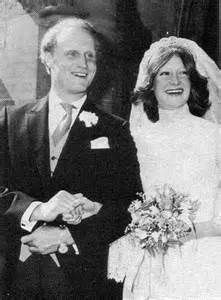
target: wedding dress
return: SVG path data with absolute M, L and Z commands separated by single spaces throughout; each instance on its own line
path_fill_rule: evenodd
M 143 188 L 146 193 L 156 185 L 161 186 L 167 183 L 179 191 L 190 195 L 193 200 L 198 199 L 200 205 L 195 222 L 205 222 L 210 220 L 214 213 L 214 202 L 218 196 L 219 160 L 220 134 L 218 125 L 194 116 L 190 113 L 187 105 L 175 110 L 159 110 L 160 120 L 155 123 L 150 122 L 143 112 L 137 120 L 139 124 L 130 129 L 136 145 Z M 109 277 L 124 282 L 123 300 L 144 300 L 148 299 L 167 300 L 171 299 L 194 300 L 204 300 L 221 299 L 221 237 L 217 236 L 202 238 L 185 242 L 181 247 L 170 248 L 165 256 L 151 257 L 146 250 L 140 248 L 130 237 L 126 236 L 115 242 L 110 246 L 109 263 Z

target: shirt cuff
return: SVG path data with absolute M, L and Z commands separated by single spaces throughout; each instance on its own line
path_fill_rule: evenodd
M 79 255 L 79 250 L 75 242 L 72 244 L 72 247 L 76 255 Z
M 36 225 L 37 221 L 30 221 L 30 218 L 35 208 L 43 202 L 35 201 L 31 203 L 24 213 L 21 219 L 21 228 L 29 232 L 31 232 L 34 226 Z

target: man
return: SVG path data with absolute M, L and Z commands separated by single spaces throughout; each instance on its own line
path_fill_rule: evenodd
M 108 249 L 108 244 L 123 234 L 128 221 L 127 208 L 140 189 L 138 164 L 136 158 L 136 151 L 128 129 L 128 124 L 120 118 L 109 115 L 96 107 L 88 95 L 101 60 L 101 47 L 98 34 L 90 24 L 80 19 L 73 18 L 64 20 L 53 27 L 45 34 L 41 46 L 41 59 L 51 76 L 51 88 L 48 96 L 34 103 L 16 109 L 6 110 L 0 116 L 1 145 L 0 147 L 2 184 L 17 192 L 12 203 L 5 214 L 9 227 L 8 234 L 10 279 L 13 283 L 10 292 L 14 299 L 101 299 L 116 299 L 117 295 L 112 295 L 105 280 Z M 20 251 L 20 237 L 22 242 L 22 250 Z M 28 234 L 27 230 L 33 232 Z

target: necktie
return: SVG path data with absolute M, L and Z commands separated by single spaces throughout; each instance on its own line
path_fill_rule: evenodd
M 66 103 L 61 103 L 61 104 L 65 111 L 66 112 L 60 123 L 58 125 L 52 135 L 52 140 L 54 144 L 54 146 L 56 146 L 68 131 L 71 125 L 72 121 L 72 109 L 75 108 L 73 105 Z

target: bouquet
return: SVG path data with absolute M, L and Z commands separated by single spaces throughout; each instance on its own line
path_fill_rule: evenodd
M 158 187 L 149 195 L 142 193 L 138 194 L 139 198 L 131 203 L 128 209 L 131 215 L 132 219 L 131 223 L 127 227 L 125 233 L 131 233 L 132 237 L 139 240 L 141 247 L 147 249 L 151 255 L 155 256 L 158 253 L 165 254 L 168 248 L 175 245 L 182 245 L 182 239 L 188 236 L 191 232 L 196 233 L 194 224 L 194 220 L 200 203 L 196 200 L 193 201 L 188 195 L 178 192 L 168 185 L 163 185 L 162 187 Z

